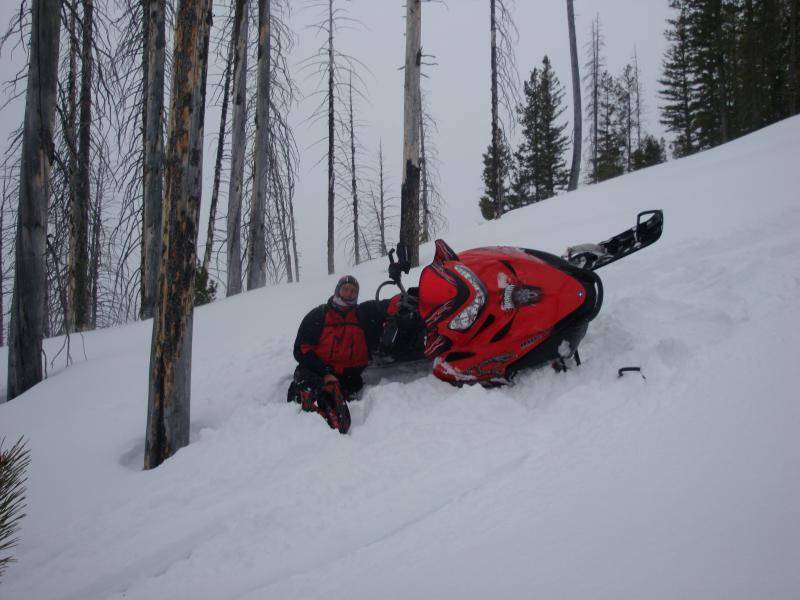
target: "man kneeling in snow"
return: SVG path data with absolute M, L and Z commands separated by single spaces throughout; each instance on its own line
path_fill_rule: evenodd
M 293 380 L 289 388 L 287 400 L 301 403 L 304 410 L 321 412 L 320 402 L 325 402 L 325 394 L 334 391 L 337 387 L 348 400 L 355 399 L 357 392 L 363 387 L 362 372 L 369 362 L 370 351 L 380 334 L 385 315 L 385 302 L 371 301 L 358 305 L 359 284 L 355 277 L 347 275 L 340 278 L 330 299 L 307 314 L 301 323 L 294 345 L 294 356 L 298 363 Z

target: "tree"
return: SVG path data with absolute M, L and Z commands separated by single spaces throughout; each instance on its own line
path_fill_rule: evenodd
M 577 189 L 580 174 L 582 131 L 582 107 L 579 68 L 578 61 L 573 0 L 567 0 L 568 25 L 569 33 L 573 98 L 573 149 L 568 190 L 572 191 Z
M 564 189 L 569 181 L 564 158 L 568 140 L 564 134 L 567 124 L 558 124 L 557 121 L 564 111 L 562 104 L 564 93 L 562 86 L 553 71 L 549 58 L 544 56 L 541 70 L 534 69 L 524 87 L 525 104 L 518 107 L 519 121 L 522 128 L 522 141 L 516 154 L 518 165 L 517 189 L 520 196 L 517 200 L 518 204 L 522 205 L 552 197 L 558 189 Z
M 479 204 L 482 216 L 488 220 L 498 218 L 495 212 L 497 207 L 496 198 L 501 197 L 504 203 L 503 212 L 516 206 L 516 198 L 509 193 L 510 188 L 509 183 L 513 168 L 513 159 L 510 148 L 503 138 L 499 147 L 500 156 L 496 160 L 493 155 L 494 145 L 489 145 L 483 156 L 483 162 L 484 166 L 483 177 L 485 192 L 481 198 Z M 500 179 L 495 179 L 495 167 L 498 163 L 500 167 Z M 497 191 L 494 187 L 496 181 L 501 185 L 502 189 Z
M 502 194 L 504 188 L 501 182 L 503 168 L 500 162 L 503 152 L 500 147 L 503 143 L 503 129 L 499 115 L 499 105 L 503 103 L 508 114 L 512 115 L 516 101 L 517 77 L 513 47 L 518 34 L 505 0 L 490 0 L 490 65 L 491 87 L 491 142 L 492 150 L 488 153 L 492 161 L 491 168 L 492 184 L 488 187 Z M 504 202 L 501 195 L 492 199 L 495 203 L 494 218 L 498 218 L 504 213 Z
M 412 266 L 419 266 L 419 203 L 420 181 L 420 158 L 419 129 L 421 111 L 420 102 L 421 31 L 421 0 L 406 0 L 406 30 L 404 104 L 403 172 L 402 174 L 400 239 L 407 247 L 409 260 Z
M 165 0 L 144 0 L 143 41 L 143 94 L 144 98 L 143 125 L 143 196 L 141 282 L 141 299 L 140 318 L 145 319 L 153 316 L 161 246 L 162 199 L 164 171 L 164 134 L 163 129 L 165 82 L 166 41 Z
M 658 140 L 650 134 L 646 134 L 638 148 L 632 153 L 632 170 L 638 170 L 665 162 L 666 160 L 666 149 L 664 139 Z
M 670 6 L 680 12 L 676 17 L 668 20 L 670 27 L 665 34 L 670 44 L 663 60 L 663 76 L 658 80 L 662 87 L 659 94 L 665 103 L 661 108 L 660 122 L 670 132 L 677 136 L 672 143 L 673 156 L 678 157 L 690 155 L 696 151 L 696 126 L 694 106 L 693 79 L 688 24 L 688 8 L 685 0 L 672 0 Z
M 19 202 L 15 254 L 14 289 L 12 302 L 8 360 L 8 400 L 13 399 L 40 381 L 43 377 L 41 356 L 45 317 L 44 311 L 46 289 L 45 264 L 48 193 L 50 162 L 53 152 L 53 126 L 56 98 L 61 6 L 60 0 L 37 0 L 33 5 L 30 49 L 20 171 Z
M 254 155 L 254 180 L 250 212 L 248 247 L 247 289 L 252 290 L 266 285 L 267 258 L 266 253 L 266 204 L 269 134 L 271 69 L 271 49 L 270 18 L 271 0 L 259 0 L 259 9 L 258 20 L 259 24 L 258 77 L 258 85 L 256 109 L 256 131 Z
M 230 176 L 226 225 L 227 225 L 227 246 L 226 295 L 230 296 L 240 293 L 242 288 L 241 257 L 241 219 L 246 140 L 247 100 L 248 28 L 249 0 L 235 0 L 232 42 L 234 50 L 233 71 L 233 119 L 231 149 Z
M 591 170 L 588 176 L 589 183 L 597 183 L 599 179 L 599 139 L 600 91 L 601 77 L 605 64 L 602 49 L 604 44 L 599 15 L 592 21 L 591 32 L 591 40 L 586 46 L 589 56 L 589 60 L 585 66 L 586 72 L 584 81 L 587 87 L 588 106 L 586 111 L 591 123 L 589 134 L 589 159 Z
M 148 420 L 144 463 L 146 469 L 154 468 L 189 442 L 189 426 L 193 308 L 196 268 L 196 248 L 202 181 L 203 136 L 209 31 L 212 15 L 212 0 L 180 0 L 176 16 L 170 118 L 165 176 L 164 221 L 162 228 L 162 251 L 153 327 L 149 380 Z
M 603 71 L 600 76 L 598 114 L 598 140 L 596 169 L 597 169 L 597 182 L 603 181 L 620 175 L 625 172 L 624 154 L 625 142 L 620 124 L 621 117 L 617 101 L 621 94 L 620 85 L 607 71 Z

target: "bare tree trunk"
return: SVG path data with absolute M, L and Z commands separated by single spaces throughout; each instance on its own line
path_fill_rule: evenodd
M 144 0 L 145 14 L 145 69 L 144 82 L 145 111 L 144 120 L 143 219 L 140 318 L 145 319 L 153 316 L 161 249 L 162 201 L 164 170 L 163 116 L 164 110 L 166 41 L 165 30 L 165 0 Z
M 599 167 L 598 163 L 599 155 L 599 101 L 600 59 L 599 55 L 600 49 L 599 16 L 598 16 L 593 27 L 593 92 L 593 148 L 593 183 L 599 182 Z
M 420 109 L 419 136 L 420 134 L 420 162 L 422 191 L 421 195 L 422 211 L 422 220 L 420 238 L 420 243 L 427 243 L 429 240 L 429 217 L 428 194 L 428 172 L 425 147 L 425 119 L 422 108 L 421 89 L 420 87 L 420 97 L 419 101 Z
M 43 375 L 41 355 L 45 315 L 46 274 L 45 270 L 47 219 L 50 166 L 54 150 L 53 126 L 56 97 L 60 26 L 61 0 L 38 0 L 33 3 L 30 51 L 20 171 L 19 202 L 15 248 L 14 291 L 12 302 L 8 358 L 8 400 L 13 399 L 41 381 Z
M 634 82 L 635 100 L 634 107 L 637 149 L 640 149 L 642 144 L 641 137 L 641 133 L 642 129 L 641 124 L 642 105 L 641 98 L 641 87 L 640 72 L 638 62 L 638 53 L 634 47 Z
M 492 155 L 492 176 L 494 189 L 496 194 L 495 203 L 495 218 L 499 218 L 503 213 L 502 183 L 500 172 L 500 132 L 498 110 L 498 80 L 497 57 L 497 31 L 496 8 L 496 0 L 490 0 L 490 21 L 491 43 L 491 101 Z
M 400 241 L 407 245 L 409 259 L 412 266 L 419 266 L 419 199 L 420 183 L 419 146 L 419 129 L 420 113 L 419 100 L 421 53 L 421 0 L 406 0 L 406 27 L 405 77 L 404 92 L 404 127 L 403 170 L 401 192 L 401 212 Z
M 357 266 L 361 261 L 360 250 L 359 227 L 359 213 L 356 170 L 354 124 L 352 89 L 352 78 L 350 82 L 349 93 L 350 146 L 351 160 L 351 187 L 353 215 L 353 229 L 354 259 Z
M 194 282 L 196 271 L 196 247 L 202 185 L 203 132 L 209 31 L 212 17 L 211 0 L 180 0 L 176 16 L 173 77 L 167 158 L 162 236 L 162 250 L 157 298 L 153 323 L 149 386 L 148 419 L 144 465 L 146 469 L 154 468 L 189 442 L 191 366 Z
M 70 225 L 70 235 L 72 233 L 70 212 L 78 205 L 77 195 L 78 149 L 77 120 L 78 110 L 78 95 L 77 90 L 79 41 L 77 36 L 76 21 L 76 16 L 78 12 L 77 0 L 69 0 L 69 20 L 67 26 L 69 44 L 67 86 L 67 106 L 66 123 L 64 127 L 64 135 L 68 152 L 68 191 L 67 220 Z M 63 329 L 65 333 L 73 332 L 73 311 L 68 302 L 63 317 Z M 71 273 L 67 273 L 68 281 Z M 70 253 L 74 249 L 70 247 Z M 70 280 L 67 285 L 71 285 Z
M 573 134 L 573 150 L 568 192 L 577 189 L 579 181 L 582 151 L 582 112 L 581 87 L 577 48 L 573 0 L 567 0 L 567 5 L 570 51 L 573 92 L 573 117 L 574 121 Z
M 240 293 L 242 289 L 241 256 L 241 214 L 246 142 L 247 98 L 247 67 L 248 61 L 247 48 L 248 44 L 249 0 L 236 0 L 234 19 L 233 41 L 235 48 L 233 78 L 233 117 L 231 167 L 228 201 L 227 226 L 227 274 L 226 295 L 230 296 Z
M 96 330 L 97 326 L 99 284 L 99 270 L 101 256 L 100 231 L 102 224 L 101 216 L 102 206 L 102 181 L 98 180 L 96 186 L 96 194 L 92 219 L 92 224 L 91 257 L 89 266 L 91 287 L 91 328 Z
M 90 290 L 89 271 L 89 210 L 91 198 L 90 180 L 91 164 L 92 84 L 93 59 L 92 55 L 93 37 L 93 0 L 82 0 L 83 9 L 81 62 L 80 109 L 78 132 L 78 150 L 75 192 L 70 209 L 68 304 L 71 315 L 69 320 L 75 331 L 84 331 L 90 327 L 90 317 L 89 294 Z
M 216 157 L 208 226 L 205 247 L 202 264 L 203 271 L 207 274 L 213 248 L 214 236 L 214 226 L 216 218 L 225 141 L 230 87 L 232 59 L 235 50 L 232 39 L 227 60 L 223 90 L 223 100 L 222 104 Z
M 5 346 L 5 316 L 4 307 L 5 297 L 4 292 L 5 286 L 3 245 L 0 240 L 0 347 Z M 5 172 L 3 175 L 3 186 L 2 203 L 0 203 L 0 232 L 4 232 L 5 210 L 8 197 L 8 180 Z
M 385 199 L 384 172 L 384 165 L 382 147 L 382 140 L 379 145 L 379 189 L 380 211 L 380 220 L 379 224 L 380 234 L 381 252 L 382 256 L 386 256 L 388 252 L 386 244 L 386 234 Z
M 266 283 L 266 204 L 269 137 L 269 108 L 271 89 L 270 57 L 271 53 L 270 18 L 271 0 L 259 0 L 259 36 L 255 147 L 254 156 L 254 180 L 250 211 L 248 251 L 247 290 L 263 287 Z
M 792 0 L 790 18 L 790 56 L 789 58 L 790 72 L 789 80 L 791 89 L 789 106 L 791 115 L 797 114 L 800 109 L 800 62 L 798 62 L 797 38 L 798 34 L 798 8 L 800 4 L 800 0 Z
M 327 251 L 328 275 L 335 272 L 334 255 L 334 215 L 335 195 L 334 188 L 335 184 L 334 161 L 334 125 L 335 121 L 334 106 L 334 59 L 333 36 L 333 0 L 329 0 L 328 35 L 328 114 L 328 187 L 327 208 L 328 214 Z

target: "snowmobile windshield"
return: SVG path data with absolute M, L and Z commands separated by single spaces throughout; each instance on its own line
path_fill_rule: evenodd
M 467 267 L 462 264 L 457 264 L 453 267 L 470 286 L 472 293 L 472 300 L 457 314 L 452 318 L 448 325 L 449 329 L 457 331 L 464 331 L 468 329 L 473 325 L 486 301 L 487 293 L 485 286 L 477 276 Z

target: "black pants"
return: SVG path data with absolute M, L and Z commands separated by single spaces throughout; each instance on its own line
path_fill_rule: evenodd
M 306 389 L 310 391 L 315 395 L 319 392 L 323 385 L 323 377 L 312 371 L 300 365 L 299 364 L 294 373 L 293 380 L 289 387 L 287 398 L 287 402 L 300 402 L 299 395 L 299 389 Z M 363 386 L 363 380 L 360 374 L 354 373 L 346 373 L 338 377 L 339 383 L 343 394 L 349 398 L 355 395 Z

